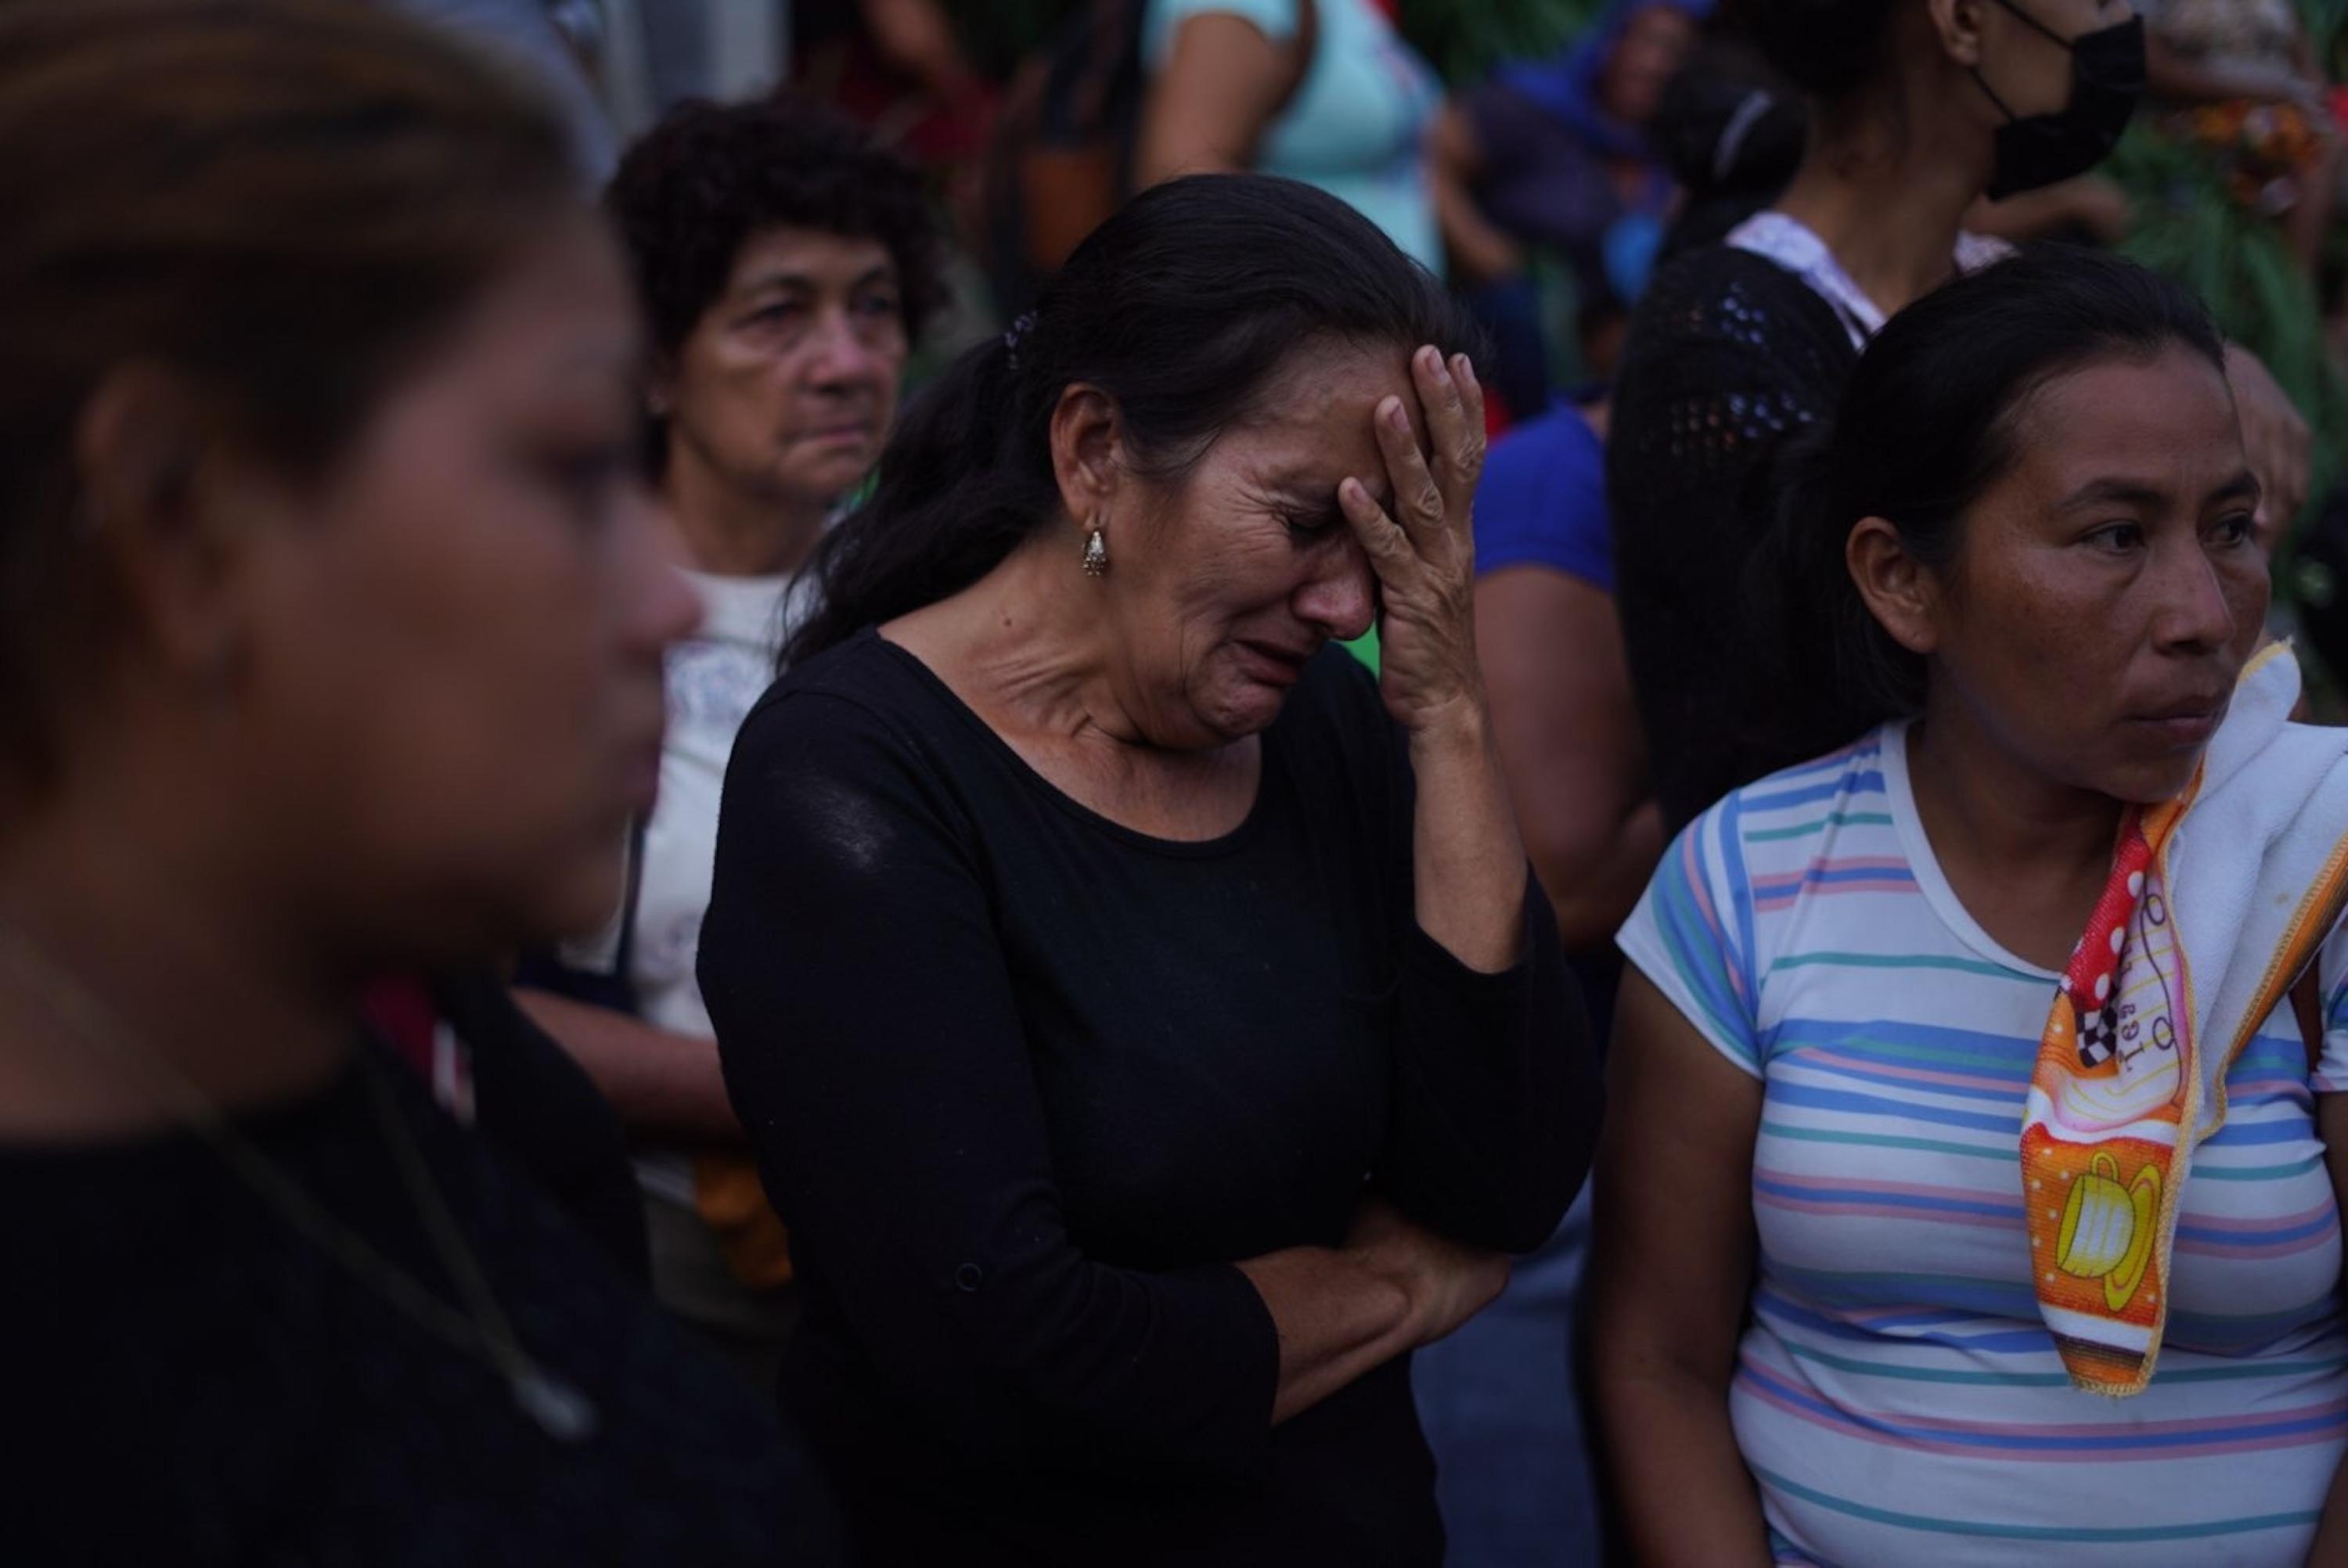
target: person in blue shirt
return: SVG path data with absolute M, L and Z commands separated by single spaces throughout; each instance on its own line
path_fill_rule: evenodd
M 1614 581 L 1604 477 L 1605 403 L 1561 403 L 1506 436 L 1493 449 L 1478 502 L 1476 528 L 1479 646 L 1503 762 L 1526 834 L 1528 848 L 1570 950 L 1603 946 L 1632 906 L 1663 846 L 1662 822 L 1647 791 L 1645 756 L 1613 601 Z

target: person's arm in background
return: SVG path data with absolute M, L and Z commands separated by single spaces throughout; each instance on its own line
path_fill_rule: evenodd
M 1501 761 L 1527 848 L 1570 951 L 1605 943 L 1632 909 L 1664 846 L 1662 815 L 1647 786 L 1645 752 L 1612 595 L 1591 583 L 1543 565 L 1509 566 L 1478 578 L 1476 589 L 1478 644 Z
M 859 0 L 860 15 L 879 54 L 890 65 L 921 84 L 933 97 L 949 106 L 983 97 L 983 84 L 963 55 L 951 19 L 935 0 Z
M 2146 39 L 2147 95 L 2157 102 L 2185 104 L 2245 99 L 2260 102 L 2296 102 L 2314 108 L 2322 102 L 2321 75 L 2310 77 L 2295 69 L 2271 68 L 2209 61 L 2184 52 L 2166 41 L 2157 30 L 2147 29 Z
M 1605 1457 L 1632 1562 L 1672 1568 L 1765 1568 L 1772 1561 L 1761 1504 L 1732 1430 L 1728 1395 L 1756 1255 L 1749 1180 L 1763 1087 L 1710 1045 L 1636 966 L 1626 968 L 1617 1004 L 1615 1040 L 1609 1055 L 1609 1102 L 1596 1175 L 1595 1250 L 1589 1276 L 1595 1391 Z
M 1144 104 L 1134 170 L 1136 187 L 1146 187 L 1182 174 L 1244 171 L 1253 167 L 1258 141 L 1282 105 L 1299 73 L 1294 41 L 1276 42 L 1253 22 L 1235 14 L 1209 11 L 1186 17 L 1177 26 L 1166 60 L 1152 80 Z
M 656 1028 L 622 1012 L 527 987 L 514 989 L 514 1000 L 537 1027 L 554 1039 L 593 1081 L 632 1136 L 739 1146 L 745 1134 L 726 1092 L 716 1041 Z
M 1968 231 L 2018 243 L 2075 230 L 2083 231 L 2100 245 L 2116 245 L 2127 237 L 2134 225 L 2133 209 L 2125 191 L 2108 177 L 2088 174 L 1994 201 L 1978 198 L 1962 220 Z
M 1525 258 L 1522 247 L 1487 216 L 1474 195 L 1483 173 L 1484 151 L 1473 119 L 1457 101 L 1448 102 L 1430 123 L 1426 140 L 1428 176 L 1438 220 L 1456 282 L 1472 286 L 1511 278 L 1523 270 Z

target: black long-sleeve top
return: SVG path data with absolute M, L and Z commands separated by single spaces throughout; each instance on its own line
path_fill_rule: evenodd
M 327 1219 L 461 1317 L 466 1298 L 424 1218 L 427 1201 L 442 1204 L 525 1353 L 591 1399 L 597 1422 L 584 1442 L 558 1442 L 520 1409 L 474 1334 L 451 1344 L 387 1287 L 340 1261 L 195 1132 L 173 1130 L 87 1143 L 0 1143 L 0 1223 L 12 1262 L 0 1275 L 6 1466 L 0 1486 L 0 1562 L 48 1568 L 437 1568 L 484 1564 L 612 1568 L 836 1568 L 844 1549 L 808 1459 L 757 1392 L 670 1320 L 537 1185 L 541 1155 L 572 1133 L 532 1134 L 520 1165 L 489 1135 L 458 1126 L 386 1048 L 370 1040 L 326 1087 L 235 1117 L 236 1134 Z M 513 1077 L 478 1077 L 485 1111 L 536 1073 L 525 1063 Z M 396 1149 L 410 1143 L 423 1174 L 404 1176 Z
M 1411 881 L 1412 785 L 1404 749 L 1366 673 L 1337 650 L 1318 657 L 1263 740 L 1261 793 L 1241 827 L 1210 843 L 1150 839 L 1090 812 L 1044 780 L 911 654 L 869 631 L 782 680 L 747 720 L 727 776 L 700 972 L 732 1093 L 791 1235 L 807 1313 L 781 1390 L 829 1463 L 867 1563 L 1437 1564 L 1443 1539 L 1403 1358 L 1274 1430 L 1278 1350 L 1272 1317 L 1235 1262 L 1293 1245 L 1340 1244 L 1366 1182 L 1412 1216 L 1467 1243 L 1524 1251 L 1546 1238 L 1586 1171 L 1596 1107 L 1585 1030 L 1543 898 L 1527 894 L 1523 961 L 1498 976 L 1472 972 L 1416 927 Z

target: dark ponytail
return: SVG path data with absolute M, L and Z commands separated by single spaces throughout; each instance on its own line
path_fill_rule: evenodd
M 1881 721 L 1919 712 L 1926 692 L 1925 661 L 1892 640 L 1869 610 L 1845 562 L 1851 530 L 1868 517 L 1890 521 L 1909 555 L 1945 575 L 1962 550 L 1963 514 L 2014 462 L 2028 396 L 2052 378 L 2103 359 L 2145 362 L 2179 346 L 2223 371 L 2224 347 L 2201 303 L 2188 291 L 2127 261 L 2101 252 L 2051 246 L 2034 249 L 1938 289 L 1893 318 L 1868 346 L 1844 394 L 1835 424 L 1792 443 L 1769 474 L 1777 509 L 1755 579 L 1761 587 L 1749 645 L 1761 654 L 1752 710 L 1771 714 L 1771 749 L 1806 756 L 1844 743 Z
M 1150 478 L 1177 479 L 1238 419 L 1292 354 L 1318 339 L 1460 352 L 1472 345 L 1473 327 L 1436 280 L 1349 206 L 1308 185 L 1260 175 L 1206 175 L 1178 179 L 1144 192 L 1087 238 L 1011 333 L 969 350 L 912 402 L 882 456 L 870 497 L 823 540 L 812 566 L 820 600 L 779 656 L 785 667 L 799 663 L 865 629 L 948 597 L 978 580 L 1061 511 L 1049 451 L 1049 420 L 1066 388 L 1079 382 L 1099 387 L 1117 405 L 1125 444 Z
M 1775 70 L 1812 97 L 1829 106 L 1844 102 L 1885 74 L 1898 0 L 1728 0 L 1722 15 L 1750 37 Z
M 861 505 L 826 536 L 812 564 L 820 594 L 812 612 L 782 650 L 780 662 L 786 669 L 855 633 L 952 595 L 997 566 L 1057 504 L 1049 463 L 1026 460 L 1012 351 L 998 338 L 967 350 L 911 402 L 885 449 L 874 487 Z

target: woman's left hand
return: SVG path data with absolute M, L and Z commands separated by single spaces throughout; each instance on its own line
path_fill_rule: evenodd
M 1381 688 L 1391 716 L 1413 738 L 1426 737 L 1457 723 L 1480 731 L 1485 716 L 1473 625 L 1473 500 L 1485 457 L 1484 397 L 1465 354 L 1446 362 L 1438 350 L 1427 345 L 1412 355 L 1412 375 L 1433 456 L 1422 452 L 1402 397 L 1387 396 L 1374 410 L 1373 420 L 1394 497 L 1394 517 L 1379 506 L 1361 479 L 1348 477 L 1339 485 L 1339 504 L 1379 579 L 1384 613 L 1380 627 Z

